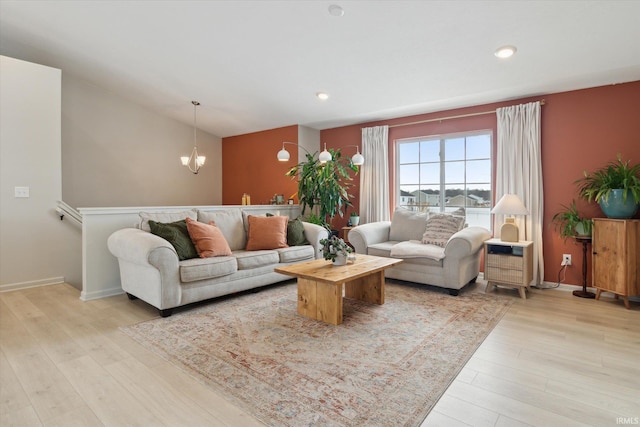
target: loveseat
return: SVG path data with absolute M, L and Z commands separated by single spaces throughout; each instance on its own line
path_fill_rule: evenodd
M 491 237 L 489 231 L 481 227 L 465 227 L 464 208 L 450 214 L 440 214 L 415 212 L 400 208 L 396 208 L 391 221 L 377 222 L 359 225 L 349 232 L 349 241 L 353 246 L 356 253 L 404 259 L 402 264 L 385 270 L 385 277 L 446 288 L 451 295 L 457 295 L 466 284 L 475 282 L 480 270 L 480 259 L 484 241 Z
M 231 207 L 225 210 L 207 211 L 193 209 L 180 212 L 162 213 L 140 213 L 141 222 L 137 228 L 127 228 L 116 231 L 108 239 L 108 249 L 118 260 L 122 288 L 131 299 L 139 298 L 157 308 L 162 317 L 170 316 L 174 308 L 188 304 L 267 285 L 290 279 L 290 277 L 273 272 L 275 267 L 310 260 L 321 257 L 320 240 L 326 238 L 328 234 L 325 228 L 312 224 L 277 216 L 268 218 L 263 215 L 254 215 L 240 208 Z M 196 229 L 205 228 L 213 233 L 193 243 L 197 251 L 196 257 L 181 259 L 189 256 L 184 254 L 184 236 L 179 233 L 188 224 Z M 221 256 L 200 249 L 215 240 L 214 249 L 224 247 Z M 151 232 L 152 225 L 157 229 L 153 231 L 159 234 L 169 229 L 168 240 Z M 296 239 L 295 245 L 289 245 L 292 237 Z M 282 223 L 286 241 L 282 241 Z M 179 235 L 175 242 L 172 233 Z M 193 237 L 192 227 L 188 230 Z

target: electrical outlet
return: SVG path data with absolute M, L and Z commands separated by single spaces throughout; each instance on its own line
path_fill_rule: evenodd
M 563 254 L 563 258 L 562 261 L 561 266 L 568 266 L 572 265 L 572 258 L 571 254 Z

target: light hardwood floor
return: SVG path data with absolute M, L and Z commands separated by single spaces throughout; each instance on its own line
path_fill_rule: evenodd
M 157 317 L 157 311 L 141 301 L 129 301 L 124 295 L 88 302 L 79 301 L 79 291 L 67 284 L 0 293 L 0 426 L 263 426 L 259 422 L 227 402 L 220 396 L 158 356 L 142 347 L 119 331 L 118 327 Z M 422 426 L 609 426 L 637 424 L 640 416 L 640 304 L 632 303 L 631 310 L 625 310 L 621 302 L 605 297 L 599 301 L 580 299 L 563 290 L 532 290 L 527 300 L 521 300 L 515 290 L 499 289 L 495 291 L 514 298 L 512 307 L 466 365 L 430 414 Z M 482 291 L 484 284 L 478 283 L 470 291 Z

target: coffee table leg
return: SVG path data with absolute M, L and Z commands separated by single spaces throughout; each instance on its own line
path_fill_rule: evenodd
M 345 288 L 345 297 L 356 299 L 371 303 L 380 305 L 384 304 L 384 291 L 385 281 L 384 272 L 382 271 L 346 283 Z
M 342 284 L 338 285 L 329 284 L 306 279 L 298 278 L 298 314 L 303 316 L 333 324 L 338 325 L 342 323 L 343 315 L 342 292 Z
M 297 279 L 298 295 L 298 299 L 297 312 L 299 315 L 311 318 L 316 319 L 316 282 L 307 279 L 299 278 Z

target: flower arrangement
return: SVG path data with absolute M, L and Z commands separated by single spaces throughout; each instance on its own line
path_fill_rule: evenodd
M 328 239 L 321 239 L 320 243 L 322 247 L 323 258 L 326 260 L 330 260 L 334 263 L 338 256 L 342 256 L 346 258 L 353 250 L 344 240 L 332 234 Z

